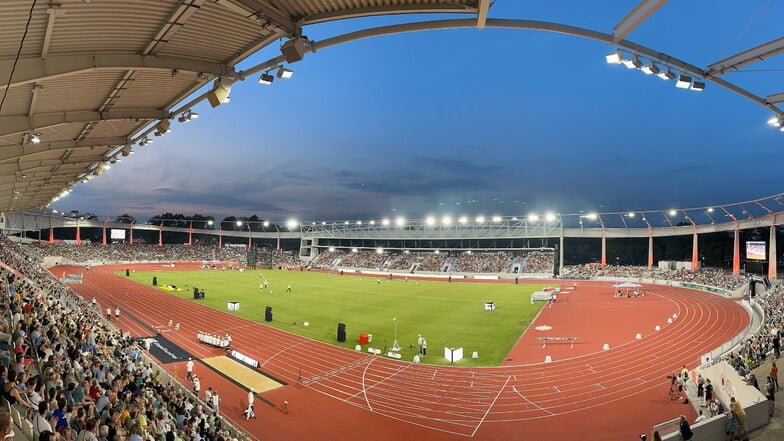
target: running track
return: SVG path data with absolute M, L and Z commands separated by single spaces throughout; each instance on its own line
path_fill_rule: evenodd
M 260 361 L 260 369 L 291 384 L 263 395 L 274 402 L 285 400 L 310 409 L 285 415 L 272 411 L 263 427 L 243 424 L 249 432 L 264 440 L 322 439 L 371 438 L 375 440 L 418 439 L 452 440 L 537 439 L 623 440 L 650 430 L 650 426 L 681 415 L 694 416 L 693 407 L 669 401 L 667 376 L 684 364 L 693 368 L 700 356 L 738 334 L 749 322 L 747 311 L 733 301 L 698 291 L 655 286 L 645 288 L 653 292 L 639 308 L 623 308 L 623 320 L 590 320 L 591 310 L 576 310 L 589 321 L 583 334 L 591 341 L 617 341 L 609 351 L 601 351 L 601 345 L 572 352 L 575 356 L 554 356 L 554 363 L 532 363 L 483 368 L 450 367 L 408 363 L 351 351 L 296 336 L 179 298 L 112 274 L 118 267 L 98 267 L 85 274 L 85 284 L 71 286 L 88 300 L 95 296 L 104 307 L 119 305 L 124 312 L 119 326 L 137 336 L 150 336 L 153 329 L 165 329 L 169 318 L 181 322 L 181 331 L 163 334 L 199 359 L 219 353 L 196 342 L 197 330 L 231 333 L 234 348 Z M 618 327 L 630 321 L 650 324 L 653 310 L 662 318 L 663 310 L 674 310 L 679 318 L 639 340 L 633 338 L 636 328 Z M 531 327 L 544 323 L 568 328 L 571 318 L 559 317 L 559 312 L 579 307 L 576 302 L 543 309 Z M 525 333 L 512 353 L 525 353 L 513 361 L 536 357 L 533 346 L 542 347 L 531 331 Z M 607 284 L 587 281 L 578 288 L 583 296 L 609 291 Z M 241 396 L 244 392 L 238 388 L 222 394 Z M 393 430 L 369 430 L 379 423 Z M 301 389 L 293 387 L 301 373 Z M 564 344 L 551 350 L 564 353 Z

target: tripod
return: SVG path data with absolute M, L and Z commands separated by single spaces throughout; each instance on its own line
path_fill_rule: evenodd
M 681 398 L 681 393 L 682 387 L 677 380 L 677 376 L 673 375 L 667 377 L 671 379 L 668 391 L 668 396 L 670 400 L 676 400 Z

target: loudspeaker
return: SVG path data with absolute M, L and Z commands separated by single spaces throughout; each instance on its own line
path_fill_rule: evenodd
M 340 342 L 345 342 L 346 340 L 346 335 L 345 324 L 343 323 L 338 323 L 337 330 L 337 341 Z
M 271 322 L 272 320 L 272 308 L 269 306 L 267 306 L 265 310 L 265 321 L 267 322 Z
M 230 88 L 226 88 L 222 86 L 219 86 L 207 93 L 207 98 L 211 106 L 214 108 L 221 104 L 229 101 Z
M 287 63 L 293 63 L 302 60 L 306 51 L 303 39 L 301 38 L 294 38 L 287 41 L 282 45 L 280 49 L 282 54 L 285 58 Z
M 749 284 L 749 291 L 750 297 L 755 297 L 756 293 L 756 282 L 753 280 L 751 280 Z

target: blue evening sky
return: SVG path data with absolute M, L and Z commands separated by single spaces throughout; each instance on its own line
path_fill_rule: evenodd
M 319 51 L 290 66 L 296 72 L 290 80 L 277 79 L 271 86 L 257 85 L 257 75 L 233 86 L 231 102 L 212 109 L 205 103 L 193 109 L 202 116 L 189 124 L 172 123 L 172 132 L 146 147 L 135 147 L 136 153 L 52 206 L 57 209 L 89 211 L 108 218 L 127 212 L 142 219 L 163 212 L 225 216 L 255 215 L 280 222 L 292 217 L 301 221 L 371 219 L 400 215 L 418 219 L 430 215 L 520 215 L 548 210 L 560 212 L 685 208 L 743 201 L 781 192 L 784 134 L 766 124 L 772 112 L 710 82 L 702 93 L 674 88 L 674 83 L 606 62 L 603 57 L 614 48 L 606 44 L 571 36 L 535 31 L 475 28 L 411 33 L 361 40 Z M 670 1 L 626 38 L 701 67 L 780 36 L 784 2 L 713 0 L 709 1 Z M 534 19 L 580 26 L 608 33 L 637 1 L 496 0 L 490 18 Z M 781 80 L 784 56 L 778 56 L 724 77 L 760 96 L 784 91 Z M 305 34 L 314 42 L 366 27 L 429 19 L 462 18 L 466 16 L 411 16 L 349 20 L 306 27 Z M 279 54 L 277 43 L 240 64 L 242 70 Z

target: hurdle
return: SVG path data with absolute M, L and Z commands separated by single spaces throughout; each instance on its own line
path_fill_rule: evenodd
M 581 337 L 537 337 L 537 339 L 544 342 L 542 346 L 543 350 L 546 347 L 549 341 L 570 341 L 570 349 L 573 349 L 575 341 L 579 340 Z

